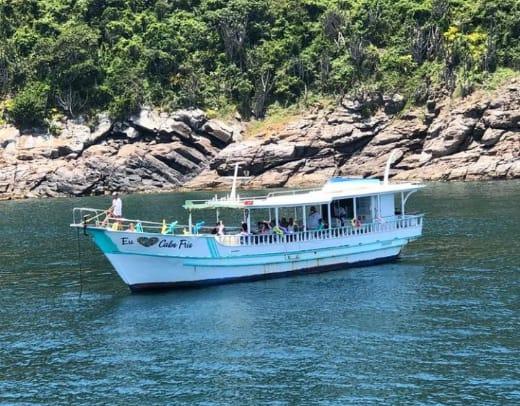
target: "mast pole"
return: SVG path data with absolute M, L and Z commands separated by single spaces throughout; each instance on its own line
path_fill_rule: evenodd
M 238 162 L 235 166 L 233 180 L 231 192 L 230 196 L 230 200 L 236 200 L 236 187 L 238 172 L 239 165 Z
M 384 185 L 388 185 L 389 182 L 388 182 L 390 167 L 394 160 L 394 157 L 397 152 L 397 151 L 395 148 L 391 153 L 387 161 L 384 174 Z

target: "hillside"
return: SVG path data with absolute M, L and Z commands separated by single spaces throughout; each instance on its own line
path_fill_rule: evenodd
M 176 0 L 0 0 L 0 92 L 2 120 L 24 127 L 42 126 L 56 132 L 52 123 L 62 115 L 72 118 L 82 115 L 91 121 L 97 112 L 108 111 L 113 119 L 125 119 L 144 105 L 157 106 L 164 110 L 193 107 L 222 112 L 238 111 L 244 119 L 263 117 L 270 105 L 287 106 L 297 102 L 310 103 L 322 95 L 401 94 L 412 104 L 422 104 L 439 92 L 469 94 L 499 68 L 519 69 L 520 65 L 520 6 L 517 0 L 488 1 L 476 0 Z
M 236 161 L 253 178 L 242 187 L 312 186 L 333 175 L 379 175 L 392 148 L 400 151 L 393 175 L 398 179 L 461 180 L 520 178 L 520 97 L 518 73 L 520 66 L 520 4 L 517 0 L 491 1 L 435 0 L 428 1 L 352 0 L 178 0 L 0 0 L 0 175 L 0 199 L 70 195 L 100 194 L 115 190 L 144 192 L 182 188 L 224 187 Z

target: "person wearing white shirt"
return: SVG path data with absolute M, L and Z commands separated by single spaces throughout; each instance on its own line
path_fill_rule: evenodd
M 122 216 L 122 201 L 117 192 L 114 192 L 113 195 L 112 205 L 110 209 L 109 209 L 111 213 L 111 216 L 115 218 L 121 218 Z
M 318 229 L 320 224 L 321 216 L 316 210 L 314 206 L 313 205 L 310 209 L 310 213 L 307 220 L 307 228 L 310 229 Z
M 345 224 L 346 215 L 346 211 L 344 207 L 340 206 L 334 206 L 333 211 L 333 216 L 339 223 L 340 226 L 344 226 Z

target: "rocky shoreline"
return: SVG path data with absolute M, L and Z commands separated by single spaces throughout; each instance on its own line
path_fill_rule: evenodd
M 464 99 L 449 99 L 430 100 L 423 108 L 405 109 L 405 102 L 400 96 L 356 99 L 346 98 L 335 108 L 315 108 L 277 131 L 244 138 L 245 125 L 237 121 L 230 123 L 208 118 L 204 112 L 196 109 L 163 114 L 147 107 L 124 123 L 110 121 L 106 116 L 100 115 L 93 129 L 79 120 L 64 120 L 55 124 L 55 135 L 21 131 L 11 126 L 0 127 L 0 200 L 35 197 L 76 196 L 108 193 L 115 190 L 125 193 L 136 192 L 152 192 L 161 190 L 227 188 L 236 163 L 240 164 L 241 174 L 250 177 L 242 181 L 241 187 L 246 188 L 317 186 L 334 175 L 380 176 L 391 150 L 398 150 L 397 158 L 390 175 L 397 180 L 429 180 L 464 181 L 520 178 L 520 81 L 512 81 L 492 93 L 478 92 Z

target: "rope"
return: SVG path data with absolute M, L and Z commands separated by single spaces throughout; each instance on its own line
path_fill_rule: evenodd
M 83 274 L 82 269 L 81 250 L 79 228 L 77 228 L 77 248 L 78 258 L 79 276 L 80 284 L 79 299 L 81 299 L 83 290 Z

